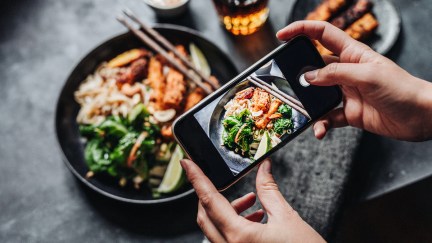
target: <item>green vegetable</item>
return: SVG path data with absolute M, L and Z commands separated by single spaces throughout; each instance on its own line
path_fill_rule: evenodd
M 131 149 L 135 143 L 137 138 L 139 134 L 134 132 L 130 132 L 120 139 L 118 144 L 110 155 L 111 160 L 116 164 L 123 164 L 126 160 L 129 154 Z
M 236 116 L 238 120 L 240 120 L 244 122 L 248 122 L 246 121 L 251 120 L 250 118 L 251 112 L 247 109 L 245 109 L 242 111 Z
M 251 144 L 253 140 L 252 125 L 251 123 L 246 123 L 246 124 L 240 132 L 238 137 L 238 141 L 237 144 L 239 145 L 243 152 L 249 152 L 250 148 L 250 144 Z
M 105 120 L 98 128 L 105 132 L 106 135 L 111 136 L 118 138 L 120 138 L 126 135 L 128 131 L 126 127 L 118 121 L 113 121 L 117 118 L 113 118 L 112 120 Z
M 278 111 L 278 112 L 282 114 L 284 118 L 291 118 L 292 116 L 292 108 L 286 104 L 283 104 L 279 106 Z
M 223 121 L 223 124 L 225 128 L 229 129 L 235 126 L 241 126 L 241 120 L 240 120 L 235 116 L 230 116 L 226 117 Z
M 230 116 L 226 117 L 223 121 L 224 128 L 223 139 L 223 144 L 229 148 L 233 150 L 237 148 L 242 150 L 243 154 L 248 154 L 250 149 L 250 145 L 253 140 L 253 133 L 252 129 L 253 121 L 250 117 L 251 114 L 249 110 L 245 109 L 236 116 Z M 237 142 L 235 141 L 237 136 Z
M 235 149 L 236 148 L 235 137 L 238 132 L 240 128 L 240 126 L 236 126 L 238 125 L 234 126 L 229 129 L 225 129 L 224 131 L 223 138 L 223 142 L 227 147 L 231 149 Z
M 144 105 L 138 103 L 129 114 L 127 118 L 116 116 L 110 116 L 98 126 L 94 125 L 84 125 L 80 126 L 80 134 L 88 139 L 85 149 L 85 158 L 90 170 L 98 173 L 103 172 L 115 177 L 122 178 L 131 178 L 138 175 L 145 180 L 148 178 L 149 168 L 155 165 L 154 153 L 156 149 L 156 141 L 160 135 L 158 126 L 147 121 L 149 114 Z M 135 159 L 131 167 L 127 167 L 127 161 L 139 135 L 146 130 L 148 134 L 140 145 L 135 155 Z
M 99 135 L 99 133 L 97 131 L 95 126 L 93 125 L 80 125 L 79 128 L 80 133 L 82 136 L 89 137 L 94 137 Z
M 293 128 L 293 124 L 291 119 L 285 118 L 278 118 L 274 124 L 274 130 L 277 134 L 281 135 L 287 131 Z
M 142 124 L 144 120 L 149 114 L 144 104 L 141 103 L 137 105 L 129 112 L 128 116 L 128 120 L 129 124 L 131 124 L 136 125 L 140 123 Z
M 98 172 L 106 170 L 111 162 L 109 159 L 108 149 L 103 146 L 102 140 L 98 139 L 93 139 L 88 142 L 84 152 L 86 161 L 91 171 Z

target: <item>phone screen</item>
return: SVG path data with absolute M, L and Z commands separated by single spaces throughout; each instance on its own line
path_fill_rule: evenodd
M 318 92 L 317 87 L 310 86 L 304 79 L 302 74 L 319 67 L 308 65 L 303 65 L 303 61 L 293 59 L 297 50 L 290 48 L 286 48 L 279 52 L 275 56 L 243 78 L 234 86 L 197 111 L 193 115 L 233 174 L 237 175 L 255 162 L 268 155 L 283 141 L 292 139 L 296 132 L 307 126 L 313 119 L 322 115 L 322 109 L 315 107 L 317 102 L 310 102 L 318 99 L 322 107 L 326 107 L 326 97 L 321 97 L 329 92 L 322 92 L 322 86 Z M 262 86 L 262 82 L 266 83 L 279 93 L 271 91 Z M 307 48 L 302 50 L 302 55 L 306 57 L 314 56 L 307 54 Z M 283 95 L 281 98 L 280 91 Z
M 307 37 L 298 37 L 287 43 L 282 45 L 235 78 L 177 120 L 174 126 L 174 134 L 179 142 L 188 154 L 201 168 L 212 181 L 218 189 L 226 188 L 245 174 L 254 166 L 275 151 L 294 138 L 319 118 L 334 108 L 340 103 L 342 95 L 340 90 L 337 86 L 323 87 L 310 85 L 301 77 L 305 72 L 324 67 L 324 63 L 321 57 L 311 42 Z

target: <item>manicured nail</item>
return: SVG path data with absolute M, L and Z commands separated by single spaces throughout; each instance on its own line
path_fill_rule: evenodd
M 265 160 L 263 164 L 262 165 L 265 172 L 270 173 L 271 173 L 271 165 L 270 160 Z
M 314 81 L 317 77 L 318 73 L 318 70 L 312 70 L 314 71 L 306 72 L 304 76 L 307 81 L 310 82 Z

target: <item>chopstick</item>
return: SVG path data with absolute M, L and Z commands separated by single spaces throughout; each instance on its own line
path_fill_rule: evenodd
M 300 101 L 289 95 L 285 93 L 280 90 L 275 88 L 271 85 L 259 78 L 255 76 L 250 76 L 251 79 L 253 79 L 258 82 L 266 86 L 271 89 L 275 92 L 282 96 L 286 96 L 284 97 L 289 100 L 299 106 L 303 108 L 305 108 L 304 107 Z
M 274 88 L 270 86 L 270 87 L 267 86 L 262 84 L 263 81 L 259 79 L 255 79 L 255 78 L 251 76 L 247 78 L 249 79 L 249 81 L 258 87 L 261 88 L 290 106 L 295 109 L 299 112 L 301 113 L 309 119 L 311 119 L 311 118 L 307 111 L 302 107 L 291 101 L 292 97 L 286 94 L 281 92 L 282 93 L 275 92 Z
M 162 47 L 153 40 L 146 35 L 140 30 L 133 27 L 126 20 L 123 16 L 118 16 L 116 19 L 131 31 L 141 40 L 151 48 L 161 55 L 172 65 L 179 71 L 189 79 L 194 82 L 208 94 L 209 94 L 213 91 L 202 82 L 200 78 L 195 75 L 182 65 L 173 57 L 166 52 Z
M 207 77 L 199 70 L 183 55 L 177 50 L 173 44 L 172 44 L 165 38 L 152 28 L 136 17 L 132 10 L 128 9 L 124 9 L 123 12 L 128 17 L 135 22 L 146 32 L 163 46 L 170 51 L 178 58 L 189 68 L 199 75 L 201 79 L 208 83 L 215 89 L 219 88 L 218 84 L 214 82 Z

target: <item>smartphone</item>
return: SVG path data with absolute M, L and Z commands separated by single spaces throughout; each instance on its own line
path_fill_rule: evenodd
M 299 36 L 280 46 L 233 79 L 189 111 L 181 116 L 174 122 L 173 131 L 175 138 L 187 154 L 203 171 L 210 179 L 219 191 L 223 191 L 245 175 L 266 158 L 293 139 L 321 117 L 336 107 L 342 101 L 342 94 L 339 86 L 322 87 L 310 85 L 304 80 L 303 73 L 324 67 L 325 64 L 312 42 L 306 36 Z M 268 85 L 263 86 L 263 82 Z

